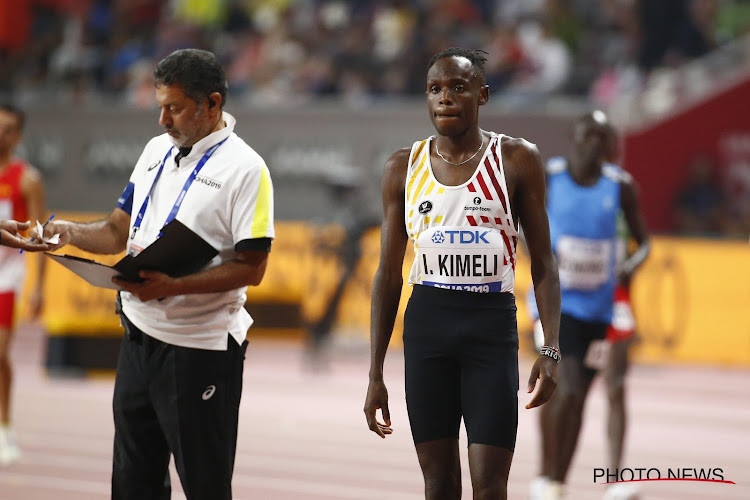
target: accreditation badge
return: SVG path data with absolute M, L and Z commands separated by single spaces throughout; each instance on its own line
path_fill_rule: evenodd
M 133 257 L 135 257 L 142 252 L 147 245 L 143 240 L 143 232 L 138 230 L 137 228 L 132 228 L 130 236 L 128 240 L 127 250 L 127 254 Z

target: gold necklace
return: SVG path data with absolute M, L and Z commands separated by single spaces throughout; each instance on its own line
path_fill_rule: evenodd
M 472 156 L 461 162 L 457 163 L 448 160 L 439 152 L 437 140 L 436 138 L 435 143 L 436 152 L 441 159 L 447 163 L 457 166 L 464 164 L 472 160 L 481 150 L 483 146 L 484 142 L 484 137 L 482 133 L 482 141 L 478 149 Z

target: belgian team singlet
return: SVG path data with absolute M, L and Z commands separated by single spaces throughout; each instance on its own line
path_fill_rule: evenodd
M 514 291 L 516 251 L 518 232 L 513 222 L 500 149 L 502 135 L 491 133 L 489 144 L 472 177 L 466 182 L 457 186 L 445 186 L 435 179 L 430 160 L 430 144 L 434 137 L 414 143 L 411 150 L 405 188 L 405 220 L 407 232 L 414 245 L 415 257 L 408 283 L 481 293 Z

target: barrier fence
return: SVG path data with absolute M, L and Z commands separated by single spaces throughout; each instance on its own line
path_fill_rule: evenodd
M 653 237 L 652 254 L 634 280 L 632 294 L 639 335 L 633 358 L 637 361 L 651 363 L 677 362 L 750 367 L 750 249 L 745 242 Z M 246 308 L 257 321 L 250 331 L 255 335 L 282 336 L 304 336 L 307 325 L 320 318 L 345 266 L 339 257 L 346 238 L 344 231 L 338 226 L 318 226 L 305 222 L 279 221 L 276 226 L 277 235 L 262 285 L 248 289 Z M 114 313 L 115 291 L 92 287 L 71 272 L 53 262 L 48 262 L 45 283 L 46 305 L 42 320 L 49 336 L 48 366 L 56 367 L 107 368 L 113 366 L 121 333 L 118 317 Z M 346 286 L 333 328 L 335 335 L 365 342 L 369 334 L 370 292 L 379 257 L 379 229 L 372 229 L 362 240 L 362 254 L 352 278 Z M 518 258 L 516 289 L 521 350 L 531 354 L 530 323 L 523 299 L 531 283 L 528 258 L 521 253 Z M 400 345 L 403 314 L 410 291 L 406 281 L 392 342 Z M 61 252 L 91 258 L 103 263 L 114 264 L 121 256 L 94 256 L 72 248 L 64 248 Z M 59 218 L 82 220 L 97 218 L 94 214 L 58 214 Z M 35 259 L 29 258 L 28 284 L 37 272 Z M 408 275 L 413 253 L 408 248 L 404 266 L 404 277 Z M 21 300 L 19 306 L 24 317 L 26 300 Z

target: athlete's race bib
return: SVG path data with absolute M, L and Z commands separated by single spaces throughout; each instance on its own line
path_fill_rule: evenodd
M 556 257 L 557 257 L 560 283 L 563 288 L 581 290 L 593 290 L 605 284 L 610 279 L 610 267 L 612 260 L 613 242 L 608 240 L 594 240 L 569 236 L 562 236 L 558 239 Z
M 504 263 L 503 257 L 505 246 L 501 232 L 492 228 L 480 227 L 469 228 L 465 227 L 434 227 L 426 230 L 418 236 L 416 243 L 418 268 L 421 284 L 430 286 L 483 293 L 494 292 L 501 292 Z

